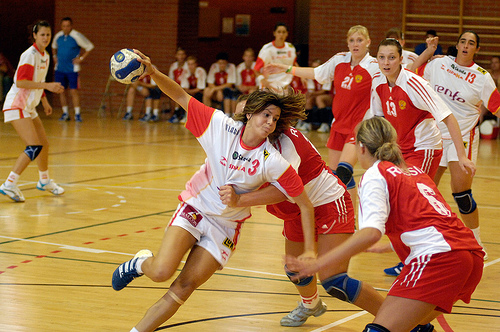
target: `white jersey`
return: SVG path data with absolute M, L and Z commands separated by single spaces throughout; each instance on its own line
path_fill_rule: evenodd
M 197 67 L 193 75 L 189 70 L 183 72 L 180 79 L 181 81 L 181 87 L 187 89 L 192 89 L 196 88 L 202 90 L 206 88 L 207 74 L 204 68 L 200 67 Z
M 410 51 L 404 50 L 402 50 L 402 54 L 403 58 L 402 63 L 403 65 L 407 65 L 413 63 L 418 57 L 419 56 L 415 53 Z
M 468 67 L 458 65 L 453 57 L 445 56 L 445 57 L 434 59 L 418 69 L 417 73 L 422 74 L 424 78 L 428 80 L 433 88 L 444 101 L 452 111 L 457 120 L 461 130 L 462 136 L 468 133 L 477 125 L 480 114 L 479 107 L 483 102 L 485 107 L 495 114 L 500 109 L 500 95 L 490 74 L 475 63 Z M 438 125 L 445 140 L 451 138 L 447 128 L 442 122 Z
M 180 78 L 182 74 L 189 71 L 189 69 L 187 63 L 188 62 L 184 62 L 183 66 L 180 66 L 178 61 L 173 62 L 169 68 L 169 72 L 168 76 L 179 84 L 180 84 Z
M 37 82 L 45 82 L 46 77 L 48 70 L 50 61 L 50 57 L 47 51 L 40 53 L 35 43 L 22 54 L 14 77 L 14 82 L 5 99 L 3 111 L 12 110 L 24 110 L 28 112 L 34 112 L 36 107 L 39 104 L 45 89 L 29 89 L 19 88 L 15 85 L 17 81 L 26 80 Z
M 312 92 L 317 91 L 323 90 L 324 91 L 329 91 L 331 90 L 332 82 L 330 81 L 323 84 L 321 84 L 315 80 L 313 79 L 307 79 L 307 87 L 308 91 Z
M 371 102 L 370 109 L 372 114 L 378 116 L 384 116 L 394 127 L 398 134 L 398 142 L 403 153 L 407 153 L 413 151 L 427 149 L 442 149 L 441 133 L 435 121 L 440 122 L 452 113 L 448 107 L 431 87 L 427 81 L 410 71 L 405 69 L 401 69 L 394 86 L 390 88 L 385 75 L 375 76 L 372 82 Z
M 215 84 L 216 85 L 221 85 L 216 82 L 220 79 L 218 78 L 221 71 L 218 63 L 213 63 L 210 68 L 209 71 L 207 78 L 207 83 Z M 236 83 L 236 66 L 232 63 L 228 63 L 225 72 L 227 73 L 227 77 L 225 79 L 225 83 L 237 84 Z
M 179 198 L 205 215 L 213 217 L 219 223 L 232 228 L 236 228 L 238 223 L 243 222 L 251 216 L 249 207 L 239 208 L 231 208 L 221 202 L 218 189 L 223 185 L 233 185 L 237 194 L 253 191 L 268 182 L 286 190 L 288 196 L 295 197 L 301 194 L 304 189 L 301 179 L 289 164 L 272 145 L 266 138 L 258 147 L 247 147 L 241 139 L 244 128 L 244 124 L 227 116 L 222 112 L 206 106 L 195 99 L 191 98 L 188 107 L 186 127 L 194 134 L 207 154 L 206 162 L 201 168 L 186 184 L 186 189 L 180 194 Z
M 259 72 L 266 64 L 273 63 L 279 63 L 288 66 L 292 66 L 296 61 L 296 50 L 292 43 L 285 42 L 284 47 L 275 47 L 274 41 L 264 45 L 259 52 L 257 60 L 254 69 Z M 293 75 L 285 73 L 270 74 L 267 80 L 273 88 L 278 89 L 290 85 L 293 78 Z

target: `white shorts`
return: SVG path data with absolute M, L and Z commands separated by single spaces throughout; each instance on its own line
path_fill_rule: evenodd
M 467 157 L 476 164 L 477 160 L 480 134 L 479 136 L 479 127 L 475 127 L 472 131 L 462 137 Z M 458 156 L 454 145 L 452 139 L 443 139 L 443 154 L 439 166 L 448 167 L 448 163 L 452 161 L 458 161 Z
M 235 249 L 240 233 L 241 223 L 234 229 L 218 224 L 215 218 L 206 216 L 198 211 L 193 207 L 183 202 L 178 205 L 178 207 L 168 226 L 178 226 L 184 229 L 194 236 L 197 240 L 196 245 L 202 247 L 210 253 L 221 265 L 221 269 L 225 266 Z
M 18 109 L 14 109 L 12 110 L 7 110 L 3 112 L 4 116 L 4 121 L 5 123 L 20 119 L 26 118 L 30 118 L 34 119 L 39 116 L 36 110 L 31 111 L 22 110 Z

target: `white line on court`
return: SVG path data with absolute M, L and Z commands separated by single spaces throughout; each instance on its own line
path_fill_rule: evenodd
M 312 332 L 317 332 L 324 331 L 330 328 L 337 326 L 354 319 L 364 315 L 368 313 L 367 311 L 363 311 L 356 313 L 340 320 L 336 321 L 317 329 L 309 331 Z

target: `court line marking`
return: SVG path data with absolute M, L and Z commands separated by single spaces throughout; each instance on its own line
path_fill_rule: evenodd
M 317 332 L 324 331 L 332 327 L 334 327 L 342 324 L 362 316 L 368 313 L 369 312 L 362 310 L 364 311 L 359 312 L 339 320 L 331 323 L 320 328 L 310 331 L 311 332 Z

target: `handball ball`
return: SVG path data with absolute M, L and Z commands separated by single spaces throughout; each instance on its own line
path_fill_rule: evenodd
M 110 71 L 112 76 L 119 82 L 125 84 L 130 84 L 138 80 L 139 77 L 143 74 L 145 70 L 145 66 L 137 60 L 140 59 L 139 55 L 135 54 L 132 49 L 122 49 L 113 55 L 110 60 Z
M 489 135 L 493 134 L 494 127 L 496 126 L 496 121 L 494 120 L 484 120 L 480 126 L 480 133 L 483 135 Z

